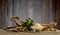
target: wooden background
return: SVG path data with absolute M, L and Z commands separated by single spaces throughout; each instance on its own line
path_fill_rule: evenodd
M 9 26 L 14 26 L 15 24 L 11 21 L 8 19 L 12 16 L 19 16 L 17 17 L 21 18 L 21 20 L 25 21 L 26 18 L 31 17 L 33 18 L 34 22 L 44 23 L 48 23 L 53 21 L 57 21 L 58 23 L 57 28 L 59 28 L 59 22 L 60 24 L 59 20 L 60 21 L 59 15 L 60 7 L 59 9 L 60 4 L 59 6 L 60 3 L 59 0 L 0 0 L 0 26 L 6 26 L 11 25 Z

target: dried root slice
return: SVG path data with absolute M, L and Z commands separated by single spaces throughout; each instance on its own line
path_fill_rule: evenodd
M 15 28 L 17 26 L 6 26 L 8 27 L 3 27 L 4 30 L 11 29 L 11 28 Z
M 24 31 L 20 28 L 22 27 L 17 27 L 15 28 L 18 32 L 22 32 Z
M 19 32 L 17 30 L 13 29 L 7 29 L 4 31 L 11 32 Z
M 53 28 L 51 28 L 50 31 L 57 31 L 57 29 Z

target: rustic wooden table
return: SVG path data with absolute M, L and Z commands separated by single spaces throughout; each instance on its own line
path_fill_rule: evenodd
M 50 32 L 52 31 L 48 31 L 38 32 L 12 32 L 1 30 L 0 31 L 0 35 L 60 35 L 60 31 L 59 30 L 55 32 L 54 31 Z

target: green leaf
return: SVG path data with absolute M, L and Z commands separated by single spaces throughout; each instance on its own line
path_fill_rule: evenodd
M 26 30 L 32 26 L 33 20 L 30 18 L 26 19 L 26 22 L 24 22 L 23 26 L 22 24 L 22 29 Z

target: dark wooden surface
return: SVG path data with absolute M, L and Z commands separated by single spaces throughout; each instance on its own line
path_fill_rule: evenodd
M 54 0 L 55 7 L 52 9 L 56 9 L 54 10 L 55 16 L 55 21 L 58 23 L 56 28 L 60 29 L 60 0 Z

